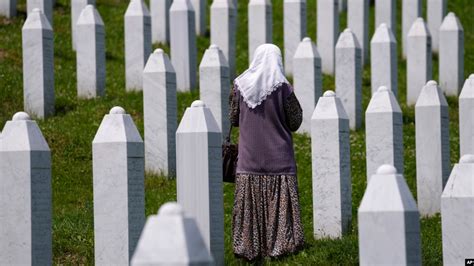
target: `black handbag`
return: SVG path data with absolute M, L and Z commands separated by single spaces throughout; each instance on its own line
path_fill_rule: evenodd
M 232 144 L 230 139 L 232 128 L 231 124 L 227 137 L 226 137 L 222 146 L 222 152 L 223 174 L 223 181 L 229 183 L 235 183 L 236 171 L 238 156 L 238 144 Z

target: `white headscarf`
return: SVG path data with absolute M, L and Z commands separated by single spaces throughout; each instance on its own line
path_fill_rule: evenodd
M 248 107 L 252 109 L 261 104 L 272 92 L 276 90 L 281 83 L 288 83 L 288 82 L 284 74 L 281 52 L 277 46 L 272 44 L 262 44 L 255 50 L 253 59 L 248 69 L 235 79 L 234 82 Z

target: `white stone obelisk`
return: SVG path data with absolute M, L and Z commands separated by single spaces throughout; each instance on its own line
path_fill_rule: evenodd
M 402 0 L 402 55 L 405 59 L 406 57 L 407 52 L 406 54 L 407 39 L 408 33 L 411 27 L 415 21 L 418 17 L 421 17 L 421 0 Z
M 177 86 L 177 91 L 187 91 L 194 90 L 196 86 L 197 58 L 197 52 L 195 28 L 195 15 L 194 10 L 189 0 L 174 0 L 170 9 L 170 40 L 171 60 L 176 72 Z
M 428 27 L 430 31 L 432 38 L 432 48 L 431 46 L 433 52 L 437 53 L 439 49 L 439 29 L 446 14 L 447 6 L 447 0 L 427 0 L 427 19 Z
M 1 1 L 0 2 L 0 15 L 10 18 L 15 17 L 17 14 L 16 6 L 17 4 L 17 0 L 3 0 Z
M 294 54 L 298 46 L 301 41 L 306 35 L 307 31 L 306 26 L 306 0 L 284 0 L 284 9 L 283 13 L 284 17 L 284 60 L 285 74 L 288 76 L 293 76 L 293 66 L 292 62 L 293 60 Z
M 454 13 L 450 12 L 445 18 L 439 30 L 439 76 L 440 86 L 445 94 L 448 96 L 458 96 L 463 82 L 464 74 L 464 30 L 459 20 Z
M 262 44 L 268 43 L 272 43 L 272 33 L 273 29 L 272 16 L 272 5 L 270 0 L 250 0 L 248 6 L 248 34 L 249 62 L 251 62 L 253 58 L 253 54 L 256 48 Z
M 71 27 L 72 47 L 74 51 L 76 48 L 76 27 L 77 21 L 83 9 L 88 5 L 95 5 L 95 0 L 71 0 Z
M 339 33 L 339 21 L 338 0 L 317 0 L 317 46 L 321 56 L 322 62 L 322 70 L 324 74 L 333 75 L 335 71 L 335 47 Z
M 401 174 L 404 172 L 404 157 L 403 134 L 403 121 L 402 112 L 396 99 L 392 92 L 385 87 L 380 87 L 378 91 L 373 95 L 370 101 L 365 114 L 366 146 L 367 168 L 367 173 L 368 183 L 371 176 L 375 174 L 376 170 L 380 165 L 385 164 L 393 165 L 397 168 L 397 172 Z
M 219 126 L 214 118 L 210 109 L 205 106 L 204 102 L 197 100 L 192 103 L 191 107 L 187 108 L 179 125 L 176 133 L 177 161 L 177 200 L 187 214 L 195 219 L 202 234 L 207 247 L 210 251 L 217 265 L 224 265 L 224 215 L 222 173 L 222 135 Z
M 147 172 L 166 175 L 170 177 L 175 177 L 176 173 L 176 163 L 175 134 L 177 127 L 177 103 L 176 74 L 168 56 L 162 49 L 157 49 L 149 58 L 145 67 L 143 75 L 143 95 L 145 147 L 145 168 Z
M 369 58 L 369 34 L 368 36 L 369 28 L 369 0 L 349 0 L 347 4 L 348 4 L 348 9 L 347 18 L 348 28 L 350 28 L 356 36 L 359 43 L 361 47 L 362 53 L 362 66 L 366 64 Z
M 354 130 L 360 128 L 362 121 L 362 73 L 361 50 L 360 46 L 356 37 L 348 27 L 340 36 L 336 45 L 336 74 L 335 72 L 336 94 L 340 99 L 349 118 L 350 128 Z
M 414 23 L 409 32 L 407 39 L 407 93 L 407 104 L 412 105 L 416 103 L 419 94 L 422 88 L 432 77 L 432 64 L 431 41 L 431 35 L 423 19 L 424 18 L 418 18 Z
M 0 211 L 0 265 L 50 265 L 52 261 L 52 196 L 51 173 L 51 152 L 36 122 L 30 119 L 29 115 L 23 112 L 18 112 L 13 117 L 11 121 L 7 121 L 2 131 L 0 139 Z
M 34 117 L 43 118 L 50 116 L 54 114 L 55 95 L 54 90 L 54 48 L 53 31 L 48 20 L 43 14 L 40 9 L 33 9 L 30 13 L 25 22 L 22 29 L 23 82 L 24 110 Z
M 474 74 L 471 74 L 465 82 L 459 98 L 459 138 L 460 152 L 461 156 L 467 154 L 474 154 L 474 89 Z
M 429 81 L 423 88 L 418 98 L 415 108 L 416 142 L 416 171 L 418 207 L 422 216 L 432 216 L 440 211 L 440 197 L 451 171 L 450 156 L 449 121 L 449 112 L 447 102 L 441 90 L 435 81 Z
M 395 35 L 397 31 L 396 27 L 397 22 L 396 15 L 397 11 L 396 2 L 398 0 L 375 0 L 375 27 L 379 26 L 383 23 L 387 24 L 388 28 L 389 26 Z
M 358 211 L 359 253 L 359 261 L 360 265 L 382 265 L 386 264 L 395 265 L 421 265 L 421 243 L 419 215 L 416 203 L 402 174 L 398 173 L 395 167 L 391 165 L 381 165 L 372 177 L 367 187 Z
M 398 95 L 398 70 L 397 47 L 397 43 L 392 31 L 384 22 L 377 29 L 372 38 L 371 43 L 371 87 L 372 95 L 382 86 L 384 86 L 391 90 L 396 98 Z
M 207 20 L 207 0 L 190 0 L 190 1 L 195 13 L 195 31 L 196 35 L 203 36 L 205 35 L 207 28 L 206 22 Z
M 441 197 L 441 211 L 442 233 L 443 255 L 443 261 L 444 265 L 464 265 L 466 258 L 471 258 L 474 251 L 474 191 L 473 187 L 474 183 L 474 154 L 465 154 L 454 167 Z
M 204 54 L 199 68 L 200 84 L 200 99 L 207 104 L 207 106 L 211 111 L 222 132 L 228 132 L 230 126 L 230 122 L 228 118 L 229 114 L 229 96 L 230 90 L 229 67 L 224 55 L 217 45 L 211 44 Z
M 236 18 L 237 11 L 233 3 L 233 0 L 214 0 L 211 6 L 211 43 L 217 45 L 222 51 L 229 65 L 229 75 L 232 80 L 235 76 L 236 46 Z
M 129 265 L 145 221 L 144 172 L 144 149 L 142 139 L 130 115 L 126 114 L 124 109 L 120 107 L 114 107 L 104 117 L 92 143 L 93 175 L 94 221 L 94 243 L 95 265 Z
M 169 12 L 172 2 L 172 0 L 150 0 L 150 11 L 151 21 L 152 43 L 160 43 L 164 44 L 169 43 L 170 39 Z
M 27 16 L 35 9 L 37 8 L 41 10 L 48 20 L 49 23 L 52 27 L 53 23 L 53 5 L 52 0 L 27 0 Z
M 313 210 L 314 237 L 317 239 L 324 238 L 341 238 L 342 234 L 347 232 L 351 221 L 351 177 L 349 123 L 349 119 L 344 110 L 342 103 L 333 91 L 326 91 L 323 96 L 319 100 L 312 116 L 311 128 L 312 158 Z
M 160 265 L 195 265 L 210 266 L 214 265 L 213 259 L 205 243 L 201 233 L 194 219 L 187 217 L 179 203 L 169 202 L 162 205 L 159 210 L 157 215 L 152 215 L 148 217 L 131 262 L 131 266 Z
M 105 95 L 106 62 L 105 47 L 105 31 L 104 24 L 100 15 L 93 5 L 87 5 L 83 10 L 77 21 L 76 33 L 81 37 L 76 40 L 76 54 L 77 76 L 77 88 L 78 96 L 82 98 L 92 98 Z
M 322 81 L 321 58 L 315 45 L 309 37 L 305 37 L 300 43 L 296 51 L 293 60 L 293 78 L 294 92 L 297 97 L 303 111 L 303 121 L 297 132 L 300 133 L 311 133 L 311 117 L 317 102 L 322 93 Z
M 151 38 L 151 18 L 147 7 L 143 0 L 131 0 L 124 17 L 125 27 L 125 57 L 126 79 L 126 91 L 141 91 L 143 87 L 142 75 L 143 69 L 150 54 L 152 49 Z

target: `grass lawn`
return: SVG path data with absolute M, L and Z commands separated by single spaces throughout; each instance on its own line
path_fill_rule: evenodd
M 116 0 L 98 0 L 97 6 L 106 26 L 106 96 L 93 100 L 76 100 L 76 71 L 75 54 L 71 48 L 70 3 L 65 0 L 57 0 L 54 17 L 56 115 L 38 123 L 52 151 L 53 221 L 53 240 L 54 264 L 94 264 L 92 169 L 92 140 L 104 115 L 115 105 L 120 105 L 131 114 L 143 137 L 143 116 L 142 93 L 125 93 L 123 19 L 128 2 Z M 306 135 L 294 134 L 298 171 L 300 196 L 306 241 L 306 248 L 296 255 L 265 262 L 285 265 L 294 264 L 358 264 L 357 212 L 366 184 L 364 128 L 351 133 L 351 139 L 353 218 L 350 232 L 340 240 L 313 240 L 310 138 Z M 16 112 L 23 110 L 21 30 L 26 14 L 26 0 L 19 0 L 19 16 L 11 20 L 0 18 L 0 127 Z M 416 196 L 416 179 L 414 108 L 405 106 L 406 92 L 406 62 L 399 57 L 399 98 L 404 114 L 405 177 L 412 192 Z M 465 28 L 465 79 L 474 70 L 474 5 L 471 0 L 448 0 L 448 10 L 456 13 Z M 441 225 L 439 216 L 421 220 L 423 265 L 438 265 L 442 263 Z M 164 202 L 177 200 L 175 180 L 146 175 L 146 215 L 154 214 Z M 241 0 L 239 4 L 236 71 L 240 74 L 248 65 L 246 1 Z M 234 185 L 225 183 L 225 240 L 226 260 L 227 264 L 239 264 L 244 261 L 235 259 L 232 252 L 231 231 L 231 216 Z M 457 98 L 448 98 L 450 114 L 451 163 L 456 163 L 459 157 L 458 111 Z M 283 0 L 273 1 L 273 29 L 274 43 L 283 48 Z M 315 40 L 316 32 L 316 0 L 307 0 L 308 36 Z M 178 111 L 179 119 L 192 101 L 199 98 L 199 92 L 178 93 Z M 370 97 L 370 68 L 366 66 L 363 75 L 363 110 L 367 107 Z M 209 37 L 198 37 L 198 63 L 209 44 Z M 334 89 L 334 77 L 324 75 L 324 90 Z M 374 33 L 374 9 L 372 5 L 369 37 Z M 438 78 L 438 62 L 435 56 L 433 63 L 433 78 Z M 341 13 L 341 30 L 346 26 L 346 13 Z M 398 15 L 398 25 L 401 20 L 401 1 L 397 1 L 399 6 Z M 398 26 L 397 40 L 401 39 L 401 26 Z M 423 9 L 426 14 L 426 0 Z M 398 50 L 400 55 L 401 48 L 399 43 Z M 168 53 L 169 47 L 163 47 Z

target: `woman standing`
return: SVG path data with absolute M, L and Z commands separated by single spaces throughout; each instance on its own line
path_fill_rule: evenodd
M 256 49 L 253 60 L 249 68 L 234 81 L 234 88 L 231 95 L 231 122 L 233 126 L 240 127 L 239 143 L 233 218 L 233 243 L 234 253 L 238 256 L 249 260 L 253 260 L 260 257 L 276 257 L 295 252 L 303 246 L 304 238 L 300 216 L 297 183 L 296 168 L 291 131 L 296 131 L 302 122 L 302 110 L 290 84 L 284 76 L 282 60 L 280 49 L 276 46 L 271 44 L 263 44 Z

